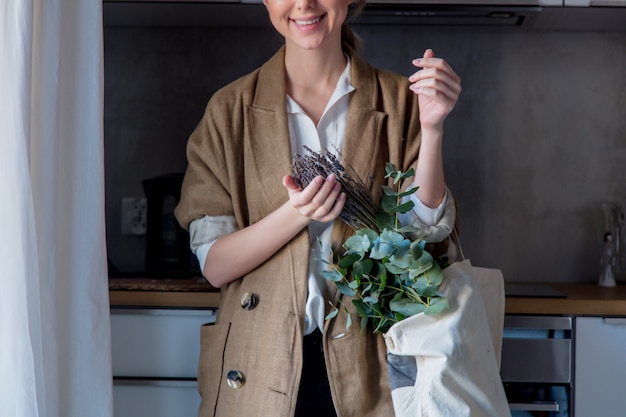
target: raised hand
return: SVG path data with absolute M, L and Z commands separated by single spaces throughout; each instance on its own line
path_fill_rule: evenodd
M 431 49 L 427 49 L 422 58 L 417 58 L 412 61 L 413 65 L 420 69 L 409 77 L 411 84 L 409 88 L 419 96 L 420 122 L 423 128 L 442 128 L 444 120 L 453 109 L 457 102 L 461 91 L 461 81 L 459 77 L 445 60 L 437 57 Z

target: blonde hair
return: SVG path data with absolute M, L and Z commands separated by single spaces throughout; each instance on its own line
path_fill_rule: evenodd
M 349 7 L 349 11 L 348 16 L 342 27 L 341 39 L 343 51 L 348 53 L 353 52 L 358 52 L 361 50 L 362 42 L 356 33 L 350 28 L 348 24 L 357 18 L 363 9 L 366 3 L 366 0 L 355 0 Z

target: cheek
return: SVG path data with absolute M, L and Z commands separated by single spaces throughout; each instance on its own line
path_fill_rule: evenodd
M 280 8 L 274 3 L 275 4 L 273 4 L 269 6 L 266 5 L 266 9 L 268 14 L 269 19 L 274 27 L 275 27 L 281 23 L 282 18 L 284 14 Z

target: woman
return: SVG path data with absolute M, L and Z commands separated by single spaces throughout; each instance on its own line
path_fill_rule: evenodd
M 441 229 L 449 231 L 452 197 L 447 193 L 442 166 L 443 122 L 455 105 L 461 89 L 459 79 L 446 62 L 429 50 L 412 64 L 422 68 L 408 78 L 374 69 L 355 53 L 355 38 L 345 24 L 351 0 L 264 0 L 271 21 L 286 43 L 265 65 L 222 89 L 211 98 L 202 121 L 190 137 L 187 152 L 189 162 L 176 215 L 181 225 L 190 231 L 192 249 L 196 252 L 208 280 L 222 291 L 217 324 L 202 329 L 202 350 L 199 368 L 199 387 L 202 397 L 200 416 L 392 416 L 393 412 L 385 361 L 385 346 L 380 336 L 345 328 L 345 317 L 325 322 L 325 313 L 341 296 L 316 273 L 325 265 L 320 259 L 354 232 L 341 221 L 336 221 L 346 198 L 334 176 L 317 178 L 303 190 L 298 188 L 289 174 L 292 154 L 300 152 L 305 145 L 315 149 L 338 149 L 363 180 L 372 178 L 371 190 L 379 190 L 384 181 L 386 161 L 404 170 L 416 168 L 415 217 L 430 225 L 448 219 Z

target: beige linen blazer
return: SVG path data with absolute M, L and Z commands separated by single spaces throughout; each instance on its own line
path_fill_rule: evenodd
M 254 271 L 222 288 L 220 308 L 216 324 L 202 327 L 202 347 L 199 365 L 199 388 L 202 398 L 199 416 L 290 417 L 294 415 L 302 364 L 303 321 L 307 290 L 309 239 L 306 227 L 300 234 Z M 260 68 L 216 92 L 209 102 L 204 116 L 188 141 L 188 166 L 176 215 L 182 226 L 186 228 L 192 220 L 205 216 L 230 215 L 236 219 L 238 227 L 243 228 L 262 219 L 287 201 L 288 195 L 282 184 L 282 177 L 290 172 L 291 155 L 286 108 L 284 46 Z M 375 191 L 385 182 L 385 164 L 390 160 L 405 171 L 416 163 L 420 142 L 420 132 L 417 97 L 409 91 L 407 77 L 375 69 L 353 53 L 351 59 L 351 80 L 356 90 L 351 93 L 343 152 L 344 158 Z M 343 310 L 336 319 L 326 322 L 323 343 L 332 395 L 339 417 L 391 417 L 393 410 L 386 366 L 386 348 L 381 336 L 360 331 L 359 321 L 346 331 L 346 316 Z M 353 232 L 342 221 L 336 221 L 332 236 L 336 248 Z M 242 296 L 253 294 L 257 301 L 253 308 L 242 308 Z M 332 287 L 327 298 L 335 304 L 341 295 Z M 342 300 L 346 306 L 352 307 L 350 300 Z

